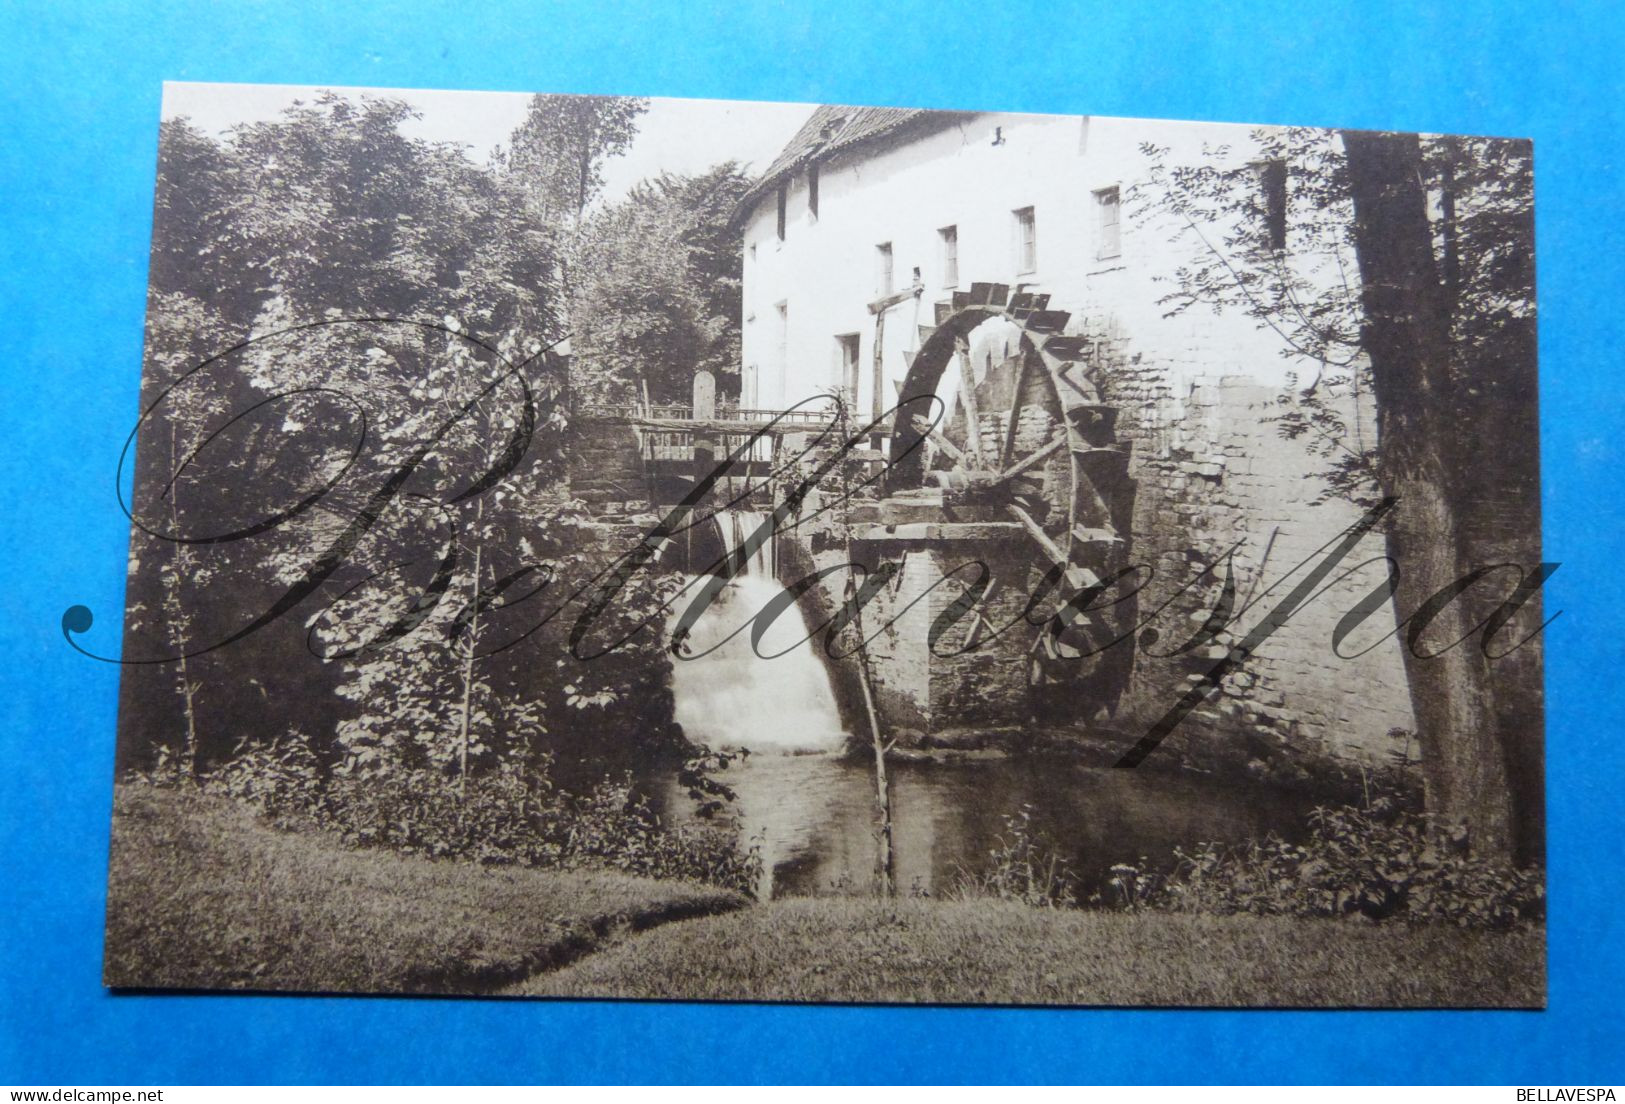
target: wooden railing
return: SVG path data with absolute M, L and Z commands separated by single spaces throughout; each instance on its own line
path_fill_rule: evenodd
M 768 423 L 780 418 L 798 425 L 810 423 L 831 424 L 837 419 L 835 409 L 806 406 L 792 410 L 742 407 L 719 403 L 708 421 L 736 421 Z M 629 420 L 643 420 L 696 421 L 692 406 L 676 404 L 646 404 L 631 402 L 584 404 L 577 408 L 578 415 L 595 418 L 617 418 Z
M 710 418 L 696 419 L 691 406 L 675 404 L 647 404 L 640 402 L 588 404 L 578 408 L 578 414 L 590 418 L 625 420 L 633 425 L 641 442 L 645 460 L 656 462 L 686 462 L 694 460 L 694 429 L 687 426 L 650 425 L 649 422 L 700 423 L 710 426 L 727 423 L 767 425 L 781 419 L 801 431 L 811 426 L 827 426 L 834 423 L 837 414 L 833 409 L 799 408 L 790 412 L 720 403 Z M 717 455 L 726 455 L 743 446 L 750 433 L 713 433 L 709 435 Z M 771 462 L 776 434 L 770 433 L 753 444 L 743 461 Z

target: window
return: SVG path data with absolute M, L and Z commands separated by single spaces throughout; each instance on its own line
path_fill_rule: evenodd
M 879 295 L 883 296 L 891 294 L 894 289 L 894 274 L 893 249 L 891 241 L 876 245 L 877 265 L 877 290 Z
M 814 162 L 808 169 L 808 212 L 813 220 L 818 219 L 819 209 L 819 166 Z
M 752 363 L 744 366 L 741 385 L 740 405 L 747 409 L 754 409 L 758 401 L 758 369 L 756 364 Z
M 1287 217 L 1287 180 L 1286 161 L 1279 159 L 1272 159 L 1257 163 L 1265 228 L 1265 241 L 1267 249 L 1274 253 L 1286 248 Z
M 860 335 L 856 333 L 836 335 L 837 373 L 835 382 L 844 392 L 843 400 L 850 404 L 855 404 L 857 398 L 859 382 Z
M 951 225 L 938 229 L 941 257 L 942 285 L 953 289 L 959 285 L 959 274 L 957 225 Z
M 779 241 L 785 241 L 787 216 L 787 185 L 781 185 L 777 192 L 777 216 L 776 233 Z
M 1118 258 L 1121 254 L 1119 190 L 1116 186 L 1099 190 L 1094 193 L 1098 210 L 1097 259 Z
M 1036 271 L 1036 225 L 1034 207 L 1024 207 L 1013 212 L 1015 222 L 1016 266 L 1018 274 L 1028 274 Z

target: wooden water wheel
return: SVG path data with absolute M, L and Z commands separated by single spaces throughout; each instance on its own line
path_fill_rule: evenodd
M 935 325 L 920 327 L 920 342 L 902 386 L 889 455 L 901 458 L 890 471 L 886 493 L 894 498 L 940 499 L 944 510 L 957 520 L 1013 522 L 1027 547 L 1027 579 L 1004 581 L 1029 593 L 1047 578 L 1058 586 L 1045 611 L 1113 576 L 1127 563 L 1134 485 L 1128 474 L 1129 448 L 1116 437 L 1117 409 L 1104 402 L 1088 360 L 1086 339 L 1065 334 L 1069 313 L 1048 309 L 1048 295 L 1016 292 L 997 284 L 976 284 L 936 307 Z M 1034 627 L 1028 654 L 1028 678 L 1038 704 L 1064 697 L 1074 706 L 1079 689 L 1109 712 L 1127 678 L 1132 646 L 1105 647 L 1133 625 L 1133 601 L 1109 585 L 1091 605 L 1103 608 L 1070 619 L 1068 625 Z

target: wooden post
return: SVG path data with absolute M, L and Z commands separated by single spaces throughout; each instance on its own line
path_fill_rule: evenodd
M 696 372 L 693 379 L 692 402 L 691 416 L 697 419 L 713 419 L 716 415 L 716 384 L 714 374 L 702 369 Z
M 886 766 L 887 746 L 884 739 L 871 689 L 871 677 L 868 664 L 860 611 L 855 611 L 853 626 L 859 637 L 858 654 L 862 694 L 871 731 L 875 769 L 876 803 L 879 820 L 877 866 L 881 897 L 889 898 L 895 896 L 895 870 L 892 810 Z
M 882 405 L 884 388 L 884 362 L 883 358 L 886 311 L 882 310 L 876 314 L 876 322 L 872 361 L 872 421 L 876 423 L 876 431 L 871 434 L 870 447 L 878 450 L 883 447 L 882 436 L 879 431 L 878 422 L 883 409 Z
M 695 373 L 692 386 L 692 401 L 690 415 L 695 420 L 710 420 L 716 418 L 716 399 L 715 376 L 703 369 Z M 697 425 L 690 436 L 696 478 L 704 478 L 715 465 L 717 454 L 723 451 L 722 445 L 724 438 L 720 436 L 715 437 Z
M 960 374 L 959 398 L 965 412 L 966 424 L 966 450 L 972 465 L 980 467 L 983 463 L 979 410 L 975 396 L 975 383 L 968 341 L 962 337 L 955 337 L 955 352 Z

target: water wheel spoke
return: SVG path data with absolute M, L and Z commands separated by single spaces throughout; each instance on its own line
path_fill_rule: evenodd
M 1067 446 L 1069 439 L 1068 433 L 1063 429 L 1054 435 L 1048 443 L 1030 455 L 1012 465 L 1005 466 L 998 476 L 998 482 L 1002 483 L 1007 482 L 1046 460 Z
M 1000 452 L 998 467 L 1004 469 L 1009 467 L 1015 448 L 1020 418 L 1022 399 L 1031 371 L 1030 357 L 1018 352 L 1019 366 L 1013 390 L 1008 424 L 1005 428 L 1004 440 Z
M 963 335 L 956 335 L 954 342 L 955 355 L 960 373 L 959 400 L 965 416 L 966 438 L 965 453 L 968 457 L 970 466 L 983 467 L 981 437 L 980 414 L 975 394 L 975 386 L 969 342 Z
M 1035 541 L 1050 561 L 1063 567 L 1069 565 L 1070 561 L 1067 554 L 1043 529 L 1027 510 L 1016 504 L 1010 503 L 1005 506 L 1006 513 L 1015 518 Z
M 939 427 L 934 425 L 922 415 L 914 415 L 913 424 L 916 431 L 930 440 L 961 468 L 968 466 L 965 453 L 946 436 Z

